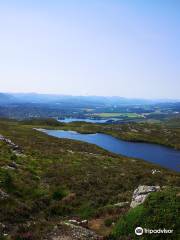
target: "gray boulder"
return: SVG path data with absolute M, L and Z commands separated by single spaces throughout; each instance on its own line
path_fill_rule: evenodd
M 132 201 L 130 207 L 133 208 L 134 208 L 139 205 L 143 203 L 146 199 L 150 193 L 160 191 L 160 186 L 151 186 L 141 185 L 136 189 L 135 189 L 133 194 Z

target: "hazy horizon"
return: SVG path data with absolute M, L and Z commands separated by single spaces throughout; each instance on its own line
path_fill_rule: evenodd
M 180 17 L 179 13 L 180 7 L 180 1 L 174 0 L 170 1 L 166 0 L 149 1 L 135 0 L 114 0 L 110 1 L 102 0 L 83 1 L 79 0 L 74 1 L 70 0 L 59 1 L 55 0 L 50 1 L 34 0 L 27 2 L 20 0 L 7 0 L 0 3 L 0 51 L 1 55 L 0 64 L 0 92 L 38 93 L 43 94 L 54 94 L 78 96 L 114 96 L 126 98 L 151 99 L 180 99 Z
M 133 99 L 137 100 L 139 99 L 144 100 L 155 101 L 157 100 L 162 101 L 160 100 L 165 101 L 167 100 L 172 101 L 170 100 L 175 101 L 180 101 L 180 97 L 179 99 L 177 98 L 149 98 L 143 97 L 145 98 L 137 97 L 126 97 L 115 95 L 78 95 L 68 94 L 54 93 L 50 93 L 46 92 L 42 93 L 36 92 L 0 92 L 0 93 L 13 95 L 20 94 L 20 95 L 22 94 L 26 95 L 25 94 L 44 95 L 60 96 L 81 97 L 99 97 L 112 98 L 116 98 Z

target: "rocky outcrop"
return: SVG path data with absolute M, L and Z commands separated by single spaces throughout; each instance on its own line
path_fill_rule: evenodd
M 146 199 L 150 193 L 158 191 L 160 191 L 160 186 L 151 186 L 141 185 L 136 189 L 135 190 L 133 194 L 132 201 L 130 207 L 134 208 L 139 205 L 143 203 Z
M 80 226 L 76 226 L 76 225 L 70 223 L 66 223 L 69 228 L 71 229 L 70 232 L 72 233 L 73 239 L 91 240 L 98 240 L 103 239 L 101 238 L 93 232 L 88 229 L 84 228 Z
M 86 228 L 79 226 L 77 226 L 73 224 L 68 222 L 69 223 L 62 223 L 54 227 L 54 229 L 48 237 L 43 239 L 48 240 L 101 240 L 104 238 L 102 237 L 97 235 L 97 234 L 90 230 Z
M 18 156 L 21 155 L 23 155 L 22 151 L 19 146 L 12 142 L 10 139 L 6 138 L 2 135 L 0 135 L 0 141 L 2 141 L 6 143 L 11 149 L 14 154 Z

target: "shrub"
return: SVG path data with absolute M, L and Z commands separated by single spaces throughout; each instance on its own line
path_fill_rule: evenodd
M 67 191 L 66 190 L 61 188 L 57 188 L 53 193 L 52 196 L 53 200 L 60 200 L 64 197 L 67 196 Z
M 11 154 L 10 160 L 15 161 L 17 160 L 17 157 L 14 153 L 12 156 Z
M 113 221 L 113 219 L 109 218 L 105 220 L 104 223 L 106 227 L 110 227 L 112 225 Z
M 94 216 L 95 212 L 95 209 L 88 203 L 86 203 L 82 205 L 79 210 L 78 213 L 79 214 L 81 218 L 86 219 L 90 218 L 90 217 Z
M 50 211 L 49 211 L 51 216 L 65 216 L 71 214 L 71 213 L 73 210 L 73 208 L 69 205 L 65 205 L 60 202 L 58 202 L 54 204 L 50 207 Z

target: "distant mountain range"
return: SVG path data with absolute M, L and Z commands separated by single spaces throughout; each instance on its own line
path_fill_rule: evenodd
M 12 103 L 16 101 L 16 99 L 13 95 L 5 93 L 0 93 L 0 103 L 7 104 L 8 103 Z
M 138 99 L 134 99 L 118 97 L 114 97 L 92 96 L 82 96 L 60 95 L 47 94 L 29 93 L 0 93 L 0 104 L 24 103 L 30 103 L 53 104 L 51 103 L 58 104 L 74 104 L 80 105 L 83 103 L 86 105 L 90 104 L 91 105 L 97 104 L 104 105 L 137 105 L 152 104 L 168 102 L 179 102 L 180 100 L 174 100 L 164 99 L 156 100 Z

